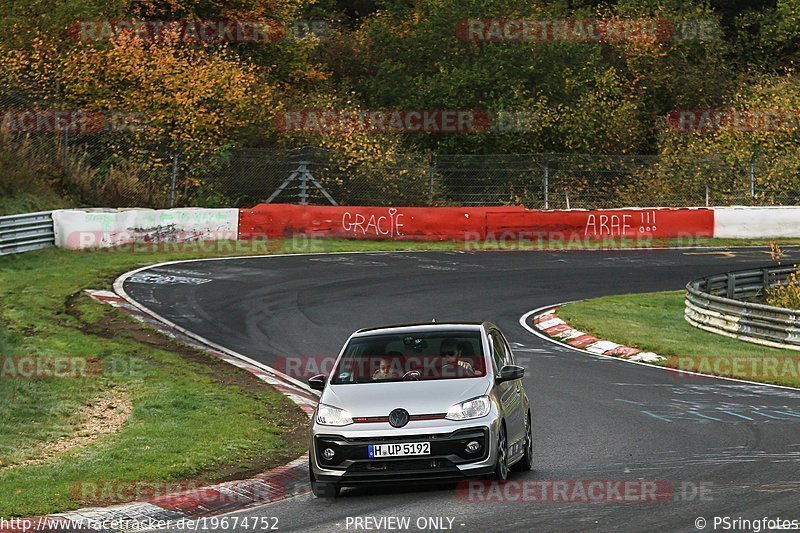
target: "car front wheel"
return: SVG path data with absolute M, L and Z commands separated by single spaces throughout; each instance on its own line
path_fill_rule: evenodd
M 512 467 L 516 471 L 522 471 L 531 470 L 533 467 L 533 448 L 532 427 L 530 415 L 529 413 L 526 420 L 525 450 L 523 457 Z
M 340 491 L 340 487 L 334 484 L 330 483 L 325 483 L 314 481 L 312 480 L 311 484 L 312 492 L 316 497 L 321 498 L 325 498 L 332 499 L 338 497 Z
M 509 470 L 508 463 L 508 455 L 506 431 L 505 426 L 501 424 L 497 445 L 497 458 L 493 478 L 500 481 L 505 481 L 508 477 Z
M 311 490 L 315 497 L 332 499 L 337 497 L 340 493 L 341 487 L 333 483 L 318 482 L 315 477 L 312 469 L 310 459 L 309 460 L 309 469 Z

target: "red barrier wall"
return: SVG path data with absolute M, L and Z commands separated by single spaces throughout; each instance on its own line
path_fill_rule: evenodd
M 632 239 L 643 238 L 712 237 L 714 229 L 714 212 L 710 209 L 632 209 L 613 210 L 526 211 L 519 213 L 490 213 L 487 217 L 487 231 L 491 234 L 522 234 L 556 237 L 570 236 L 593 239 L 626 238 Z
M 256 235 L 265 235 L 269 237 L 277 237 L 299 233 L 350 238 L 383 239 L 445 240 L 462 237 L 467 233 L 485 233 L 487 213 L 523 213 L 524 209 L 520 207 L 476 207 L 472 208 L 452 207 L 429 208 L 423 207 L 312 206 L 305 206 L 282 204 L 260 204 L 251 209 L 240 209 L 239 230 L 240 239 Z
M 304 206 L 285 204 L 261 204 L 249 209 L 240 209 L 239 226 L 239 237 L 244 239 L 256 236 L 280 237 L 295 234 L 304 234 L 347 238 L 432 240 L 469 239 L 515 235 L 530 237 L 607 239 L 620 237 L 635 238 L 650 237 L 661 238 L 695 236 L 713 236 L 714 220 L 713 209 L 639 209 L 547 211 L 526 210 L 520 207 L 435 207 Z

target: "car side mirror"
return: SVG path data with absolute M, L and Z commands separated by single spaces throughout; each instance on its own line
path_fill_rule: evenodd
M 311 377 L 308 379 L 308 383 L 311 389 L 316 390 L 322 391 L 324 389 L 326 382 L 326 376 L 322 374 Z
M 504 365 L 501 369 L 496 379 L 497 383 L 516 380 L 523 378 L 525 370 L 523 367 L 514 365 Z

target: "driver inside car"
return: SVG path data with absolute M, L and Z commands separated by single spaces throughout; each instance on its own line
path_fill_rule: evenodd
M 461 358 L 463 354 L 463 350 L 455 339 L 446 339 L 441 342 L 440 350 L 441 362 L 440 367 L 442 373 L 460 377 L 467 376 L 474 376 L 476 374 L 471 363 Z

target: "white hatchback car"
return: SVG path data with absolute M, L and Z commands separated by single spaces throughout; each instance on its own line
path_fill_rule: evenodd
M 533 451 L 531 413 L 528 399 L 522 384 L 524 368 L 517 366 L 512 350 L 500 330 L 493 323 L 432 323 L 359 330 L 349 338 L 338 357 L 330 376 L 319 375 L 309 379 L 310 387 L 323 391 L 312 421 L 310 436 L 310 475 L 313 492 L 316 496 L 335 497 L 341 487 L 392 481 L 424 482 L 491 476 L 501 480 L 506 479 L 510 468 L 525 470 L 532 469 Z

